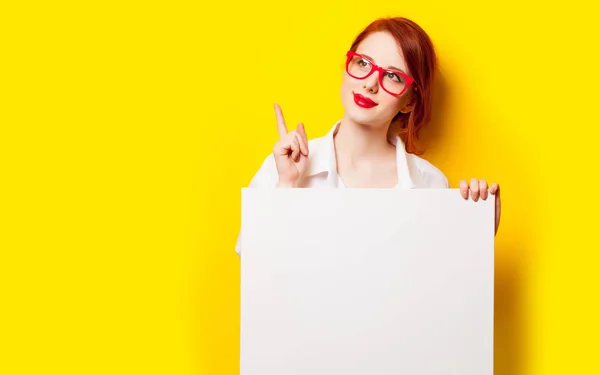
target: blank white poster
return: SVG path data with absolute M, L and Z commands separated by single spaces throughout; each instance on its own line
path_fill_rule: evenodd
M 464 200 L 457 190 L 285 189 L 242 189 L 240 372 L 246 375 L 493 375 L 494 227 L 494 195 L 483 201 Z

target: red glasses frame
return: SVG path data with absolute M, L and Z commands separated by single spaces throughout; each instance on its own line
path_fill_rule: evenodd
M 414 79 L 411 77 L 400 71 L 392 69 L 386 69 L 382 68 L 377 65 L 370 59 L 358 53 L 352 51 L 348 51 L 347 54 L 346 66 L 346 70 L 347 74 L 356 79 L 362 80 L 367 78 L 371 75 L 376 71 L 379 73 L 378 79 L 380 87 L 389 94 L 393 96 L 398 96 L 402 95 L 407 88 L 414 83 Z M 390 71 L 401 76 L 406 80 L 406 84 L 400 93 L 393 93 L 384 88 L 383 81 L 383 73 Z M 355 55 L 367 61 L 371 64 L 371 70 L 366 76 L 362 77 L 358 77 L 350 74 L 349 69 L 349 64 L 351 60 Z

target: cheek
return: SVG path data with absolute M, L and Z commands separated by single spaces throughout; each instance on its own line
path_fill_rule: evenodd
M 385 93 L 381 93 L 386 95 L 380 95 L 379 102 L 379 106 L 381 110 L 387 114 L 387 117 L 391 117 L 395 116 L 402 106 L 402 102 L 401 99 L 392 96 Z
M 351 93 L 349 92 L 353 91 L 356 84 L 356 80 L 352 79 L 354 78 L 348 77 L 345 73 L 342 80 L 341 88 L 342 92 Z
M 398 97 L 394 97 L 390 95 L 387 95 L 383 97 L 386 102 L 386 106 L 387 110 L 393 112 L 394 117 L 398 112 L 409 104 L 411 100 L 411 92 L 405 92 L 402 96 Z
M 350 77 L 344 75 L 340 88 L 340 95 L 343 103 L 345 104 L 349 101 L 352 100 L 352 92 L 355 90 L 356 86 L 356 81 Z

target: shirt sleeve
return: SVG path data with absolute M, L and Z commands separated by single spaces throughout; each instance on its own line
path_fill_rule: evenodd
M 448 179 L 445 174 L 438 170 L 435 170 L 434 173 L 428 173 L 425 177 L 426 187 L 432 189 L 446 189 L 450 187 Z
M 271 154 L 265 158 L 261 166 L 252 178 L 247 188 L 276 188 L 278 181 L 278 175 L 277 170 L 274 159 L 274 156 Z M 241 255 L 241 230 L 238 234 L 235 249 L 235 250 L 238 255 Z
M 444 180 L 444 187 L 448 189 L 449 187 L 450 189 L 450 186 L 447 176 L 443 175 L 444 177 L 443 176 Z
M 430 188 L 446 189 L 450 187 L 447 177 L 441 172 L 434 175 L 430 176 L 429 185 Z

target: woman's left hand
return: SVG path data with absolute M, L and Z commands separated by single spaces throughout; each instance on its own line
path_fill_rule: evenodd
M 486 200 L 488 196 L 488 193 L 495 196 L 495 233 L 497 233 L 500 221 L 501 208 L 500 189 L 498 183 L 493 182 L 488 192 L 488 185 L 486 181 L 472 178 L 470 184 L 465 180 L 461 180 L 459 186 L 461 196 L 465 199 L 469 199 L 469 195 L 476 203 L 480 198 Z

